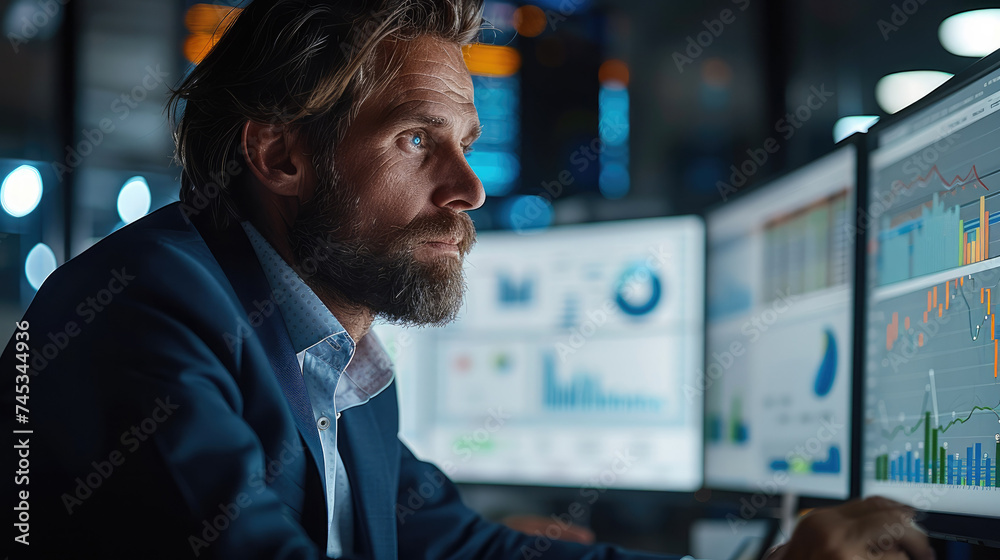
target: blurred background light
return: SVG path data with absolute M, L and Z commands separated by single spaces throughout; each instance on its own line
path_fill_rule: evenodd
M 462 48 L 465 61 L 470 73 L 481 76 L 504 77 L 514 75 L 521 67 L 521 57 L 519 51 L 511 47 L 480 44 L 467 45 Z
M 0 204 L 7 213 L 14 217 L 22 217 L 32 212 L 37 206 L 41 200 L 43 189 L 42 179 L 38 169 L 30 165 L 21 165 L 8 174 L 0 187 Z
M 30 285 L 37 291 L 49 274 L 55 270 L 57 263 L 55 255 L 52 249 L 47 245 L 43 243 L 37 243 L 29 252 L 25 261 L 25 275 Z
M 147 181 L 141 176 L 133 176 L 125 182 L 118 195 L 117 202 L 117 211 L 122 220 L 126 223 L 130 223 L 146 215 L 149 211 L 151 204 L 151 195 Z
M 870 115 L 856 115 L 842 117 L 837 120 L 833 128 L 834 143 L 839 142 L 855 133 L 866 133 L 871 126 L 878 122 L 879 117 Z
M 613 161 L 602 166 L 599 178 L 599 188 L 601 193 L 605 198 L 612 199 L 618 199 L 623 197 L 628 193 L 630 186 L 630 179 L 628 171 L 624 165 Z
M 517 157 L 514 153 L 477 150 L 468 155 L 469 164 L 482 182 L 487 196 L 502 196 L 511 192 L 520 173 L 520 165 Z
M 501 209 L 500 222 L 503 227 L 519 232 L 528 232 L 548 228 L 553 222 L 554 211 L 550 201 L 540 196 L 529 195 L 527 196 L 514 196 L 504 200 Z
M 516 9 L 513 15 L 513 25 L 517 32 L 523 36 L 528 37 L 535 37 L 541 34 L 545 29 L 547 25 L 546 17 L 543 11 L 536 6 L 526 5 Z
M 701 67 L 701 76 L 702 80 L 706 85 L 718 88 L 725 88 L 729 86 L 732 80 L 732 67 L 723 59 L 717 57 L 713 57 L 706 60 Z
M 888 113 L 893 114 L 916 102 L 952 77 L 951 73 L 923 70 L 894 73 L 884 76 L 876 82 L 875 93 L 876 101 L 881 108 Z
M 973 57 L 977 58 L 985 56 L 1000 48 L 1000 9 L 982 9 L 960 13 L 947 18 L 941 24 L 938 31 L 938 37 L 943 47 L 951 53 L 960 56 Z
M 185 14 L 185 25 L 190 32 L 185 41 L 183 49 L 185 57 L 194 64 L 199 64 L 217 42 L 243 9 L 219 5 L 199 3 L 190 7 Z
M 59 29 L 64 12 L 58 4 L 45 4 L 31 0 L 14 0 L 7 8 L 3 24 L 4 34 L 14 45 L 14 37 L 25 41 L 33 39 L 47 40 L 53 37 Z
M 612 87 L 616 85 L 620 88 L 626 88 L 629 84 L 629 69 L 625 62 L 617 59 L 609 59 L 602 63 L 599 68 L 598 77 L 600 84 Z
M 631 187 L 629 170 L 630 106 L 629 92 L 627 88 L 629 80 L 629 69 L 625 62 L 615 59 L 609 59 L 600 65 L 598 75 L 600 86 L 598 97 L 598 129 L 601 142 L 600 163 L 600 172 L 598 178 L 598 189 L 606 199 L 619 199 L 627 195 Z

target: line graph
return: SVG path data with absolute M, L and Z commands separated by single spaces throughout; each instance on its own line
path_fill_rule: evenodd
M 918 184 L 927 184 L 931 177 L 936 176 L 942 185 L 950 189 L 957 186 L 962 186 L 974 182 L 988 191 L 989 189 L 985 184 L 979 174 L 976 165 L 972 165 L 971 169 L 964 177 L 960 175 L 955 175 L 951 181 L 946 180 L 940 171 L 937 165 L 933 165 L 927 174 L 918 177 L 909 183 L 905 183 L 899 179 L 895 180 L 892 185 L 894 190 L 905 189 L 909 189 Z
M 992 293 L 1000 283 L 1000 278 L 993 281 L 984 281 L 973 275 L 969 275 L 946 281 L 943 286 L 936 285 L 926 289 L 926 308 L 914 314 L 919 316 L 919 323 L 914 323 L 909 314 L 903 316 L 903 331 L 900 330 L 900 311 L 891 311 L 891 319 L 885 326 L 885 348 L 888 353 L 893 351 L 901 336 L 909 336 L 909 343 L 917 348 L 923 347 L 925 342 L 925 330 L 913 328 L 915 324 L 929 325 L 932 319 L 944 319 L 946 313 L 962 312 L 951 302 L 960 297 L 968 317 L 970 342 L 977 342 L 982 334 L 985 327 L 989 324 L 989 339 L 993 352 L 993 378 L 997 379 L 1000 368 L 1000 342 L 996 335 L 996 321 L 992 306 Z M 979 305 L 969 301 L 969 293 L 978 293 L 979 297 Z M 942 296 L 939 300 L 939 287 Z
M 868 374 L 869 400 L 866 407 L 866 441 L 878 444 L 868 448 L 865 457 L 867 471 L 874 481 L 882 483 L 936 484 L 996 490 L 998 484 L 996 464 L 1000 451 L 1000 383 L 997 377 L 999 347 L 991 295 L 1000 284 L 1000 269 L 991 269 L 974 274 L 968 274 L 882 301 L 873 306 L 870 320 L 880 320 L 883 330 L 870 333 Z
M 1000 172 L 1000 167 L 987 173 L 980 173 L 977 163 L 968 163 L 960 172 L 944 173 L 937 163 L 924 173 L 908 181 L 894 177 L 876 198 L 882 205 L 875 245 L 879 286 L 986 260 L 996 255 L 998 249 L 990 245 L 1000 241 L 991 231 L 991 225 L 1000 222 L 1000 193 L 990 190 L 984 179 Z M 934 185 L 941 187 L 921 194 L 920 188 Z M 898 171 L 908 171 L 905 165 Z
M 920 427 L 929 425 L 931 415 L 931 411 L 927 407 L 928 399 L 930 392 L 924 399 L 924 404 L 921 409 L 921 415 L 918 421 L 910 427 L 898 425 L 891 430 L 882 429 L 881 436 L 887 440 L 893 440 L 901 433 L 905 436 L 914 435 Z M 1000 412 L 996 409 L 1000 408 L 1000 401 L 998 404 L 993 406 L 973 406 L 962 418 L 956 410 L 952 413 L 954 417 L 949 423 L 942 426 L 937 426 L 931 429 L 939 431 L 940 434 L 946 433 L 952 426 L 959 424 L 963 424 L 970 420 L 975 413 L 988 411 L 994 414 L 1000 422 Z
M 913 129 L 881 134 L 869 160 L 867 271 L 864 344 L 861 471 L 862 496 L 883 495 L 930 511 L 1000 518 L 1000 492 L 997 468 L 1000 452 L 1000 343 L 993 298 L 1000 287 L 1000 131 L 1000 113 L 980 114 L 949 129 L 915 120 Z M 934 111 L 951 111 L 968 100 L 957 96 L 935 106 Z M 932 131 L 937 142 L 927 141 Z

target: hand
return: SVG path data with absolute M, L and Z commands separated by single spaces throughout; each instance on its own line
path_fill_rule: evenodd
M 925 532 L 914 523 L 915 511 L 910 507 L 886 498 L 873 497 L 863 500 L 855 500 L 836 507 L 817 510 L 808 514 L 801 519 L 790 540 L 767 556 L 768 560 L 933 560 L 935 556 Z

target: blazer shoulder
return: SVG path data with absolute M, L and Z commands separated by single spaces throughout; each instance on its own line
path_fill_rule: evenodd
M 199 232 L 174 203 L 160 209 L 118 230 L 59 267 L 48 277 L 35 295 L 26 315 L 37 319 L 43 316 L 63 317 L 82 313 L 88 316 L 99 311 L 113 300 L 130 301 L 162 308 L 181 308 L 203 306 L 205 310 L 212 309 L 221 316 L 241 310 L 228 277 Z

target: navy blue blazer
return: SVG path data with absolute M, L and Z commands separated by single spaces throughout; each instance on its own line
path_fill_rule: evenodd
M 324 557 L 327 530 L 319 438 L 295 354 L 263 271 L 241 227 L 214 228 L 206 212 L 190 215 L 176 202 L 116 232 L 57 269 L 42 285 L 24 316 L 29 338 L 28 423 L 17 424 L 9 413 L 9 428 L 33 430 L 15 443 L 30 464 L 22 477 L 14 477 L 15 492 L 28 492 L 27 546 L 15 543 L 12 557 L 313 559 Z M 504 558 L 605 559 L 653 558 L 602 545 L 589 547 L 526 535 L 487 521 L 463 505 L 454 485 L 433 465 L 417 460 L 399 440 L 396 390 L 394 385 L 366 404 L 343 412 L 340 448 L 353 490 L 357 558 L 496 559 Z M 16 333 L 0 357 L 0 370 L 10 377 L 19 363 Z M 7 382 L 3 390 L 8 412 L 16 405 L 14 388 Z

